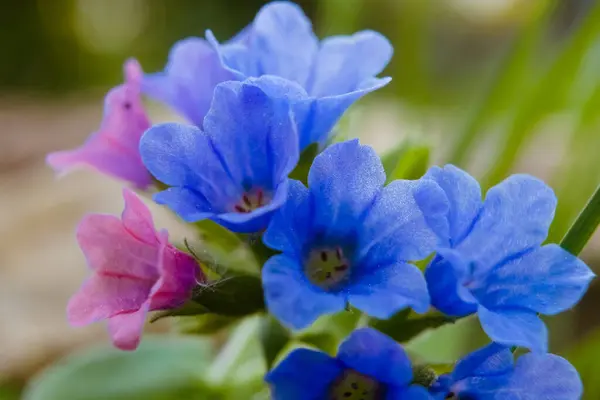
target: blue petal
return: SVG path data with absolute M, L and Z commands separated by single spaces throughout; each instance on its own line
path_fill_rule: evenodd
M 279 210 L 274 214 L 268 227 L 263 236 L 263 242 L 269 247 L 300 259 L 304 256 L 304 248 L 307 242 L 310 238 L 312 222 L 312 212 L 310 199 L 308 190 L 301 182 L 294 180 L 290 180 L 287 200 Z
M 329 147 L 315 158 L 308 175 L 308 186 L 314 201 L 315 215 L 315 229 L 323 233 L 324 237 L 345 238 L 349 233 L 356 232 L 362 215 L 367 211 L 382 188 L 386 179 L 384 169 L 376 152 L 370 146 L 361 146 L 357 139 L 345 142 L 338 143 Z
M 387 319 L 404 308 L 411 307 L 418 313 L 424 313 L 429 309 L 430 301 L 426 283 L 422 273 L 416 266 L 406 263 L 397 262 L 384 265 L 378 265 L 377 268 L 361 271 L 357 274 L 352 276 L 352 283 L 347 289 L 349 296 L 349 302 L 354 306 L 370 316 L 382 319 Z
M 302 114 L 297 109 L 295 112 L 305 117 L 298 119 L 300 137 L 300 147 L 303 149 L 312 143 L 318 143 L 322 145 L 327 142 L 335 125 L 345 112 L 352 104 L 363 96 L 388 84 L 392 78 L 372 78 L 362 83 L 359 88 L 351 92 L 343 94 L 318 98 L 312 98 L 308 104 L 300 104 L 296 107 L 304 110 Z
M 527 348 L 535 352 L 546 352 L 548 347 L 548 334 L 547 329 L 543 321 L 533 312 L 525 310 L 513 309 L 489 310 L 481 305 L 478 310 L 478 315 L 483 329 L 488 336 L 495 342 L 508 346 L 519 346 Z
M 335 380 L 343 371 L 343 369 L 338 361 L 321 352 L 307 349 L 297 349 L 292 352 L 274 369 L 267 374 L 265 378 L 266 382 L 270 384 L 272 393 L 273 400 L 320 400 L 326 397 L 330 387 Z
M 235 203 L 242 196 L 242 187 L 237 183 L 232 181 L 220 158 L 215 152 L 212 144 L 208 136 L 196 127 L 173 123 L 168 123 L 154 126 L 144 133 L 140 142 L 140 153 L 145 166 L 160 181 L 171 186 L 184 187 L 193 191 L 205 199 L 206 203 L 210 204 L 214 213 L 226 212 L 228 207 Z
M 334 126 L 349 106 L 360 97 L 369 92 L 383 86 L 388 83 L 390 79 L 374 79 L 370 81 L 370 85 L 364 88 L 344 95 L 319 98 L 311 98 L 300 85 L 276 76 L 263 76 L 258 79 L 251 78 L 247 81 L 256 84 L 271 97 L 278 98 L 285 98 L 290 104 L 296 124 L 297 124 L 301 150 L 313 143 L 325 144 Z
M 550 224 L 553 218 L 556 205 L 556 198 L 551 188 L 536 178 L 525 175 L 513 175 L 488 191 L 483 207 L 477 220 L 468 236 L 458 245 L 457 250 L 474 263 L 475 267 L 474 274 L 482 274 L 506 260 L 518 254 L 542 243 L 546 238 Z
M 557 245 L 550 244 L 534 250 L 491 271 L 486 280 L 485 296 L 480 300 L 487 307 L 513 307 L 529 309 L 544 314 L 553 315 L 569 309 L 579 301 L 585 292 L 594 274 L 580 259 L 572 255 Z
M 192 190 L 180 187 L 172 187 L 157 193 L 152 197 L 156 203 L 167 206 L 186 222 L 194 222 L 213 217 L 215 214 L 212 207 L 202 195 Z
M 310 74 L 313 61 L 318 49 L 318 40 L 312 30 L 312 25 L 299 6 L 288 2 L 272 2 L 262 8 L 258 13 L 253 24 L 253 30 L 249 46 L 252 50 L 260 66 L 260 73 L 279 76 L 305 86 Z
M 431 384 L 429 388 L 429 392 L 434 400 L 443 400 L 447 398 L 447 396 L 450 392 L 451 387 L 454 383 L 453 378 L 448 374 L 443 374 L 438 376 L 436 380 Z
M 514 399 L 545 399 L 552 400 L 575 399 L 581 398 L 583 391 L 583 386 L 580 378 L 574 367 L 566 360 L 558 356 L 551 354 L 538 354 L 530 353 L 521 357 L 517 360 L 514 372 L 510 380 L 506 386 L 501 389 L 502 392 L 511 393 Z
M 534 399 L 555 400 L 580 399 L 583 391 L 582 383 L 576 370 L 564 359 L 558 356 L 550 354 L 539 354 L 529 353 L 519 358 L 516 363 L 515 368 L 510 374 L 492 375 L 484 378 L 478 377 L 470 377 L 456 383 L 452 388 L 454 392 L 467 398 L 484 399 L 519 400 L 530 400 Z
M 471 353 L 459 361 L 456 365 L 452 374 L 452 378 L 456 381 L 469 377 L 495 375 L 499 375 L 511 372 L 513 367 L 513 355 L 508 347 L 493 343 Z
M 442 229 L 435 229 L 437 234 L 443 238 L 448 237 L 450 240 L 449 246 L 454 246 L 460 243 L 469 232 L 482 206 L 481 190 L 478 182 L 466 172 L 452 165 L 447 165 L 442 168 L 435 166 L 429 169 L 424 178 L 436 181 L 444 191 L 449 201 L 449 210 L 448 215 L 449 231 Z
M 477 312 L 477 302 L 473 297 L 469 298 L 467 289 L 461 285 L 467 273 L 466 267 L 463 263 L 448 257 L 442 257 L 438 255 L 434 259 L 426 269 L 424 274 L 426 279 L 429 293 L 430 293 L 432 306 L 447 315 L 459 317 L 465 316 Z
M 286 202 L 289 184 L 289 180 L 284 180 L 276 188 L 275 193 L 269 203 L 248 213 L 244 213 L 232 212 L 219 214 L 211 218 L 216 222 L 228 229 L 234 232 L 245 233 L 252 233 L 264 230 L 268 225 L 274 212 Z
M 428 392 L 424 387 L 417 385 L 412 385 L 408 387 L 392 387 L 388 388 L 386 393 L 385 400 L 435 400 Z
M 307 88 L 309 94 L 315 97 L 323 97 L 341 95 L 357 90 L 367 81 L 381 72 L 389 62 L 393 53 L 393 49 L 389 41 L 381 34 L 371 31 L 362 31 L 350 36 L 336 36 L 327 38 L 322 42 L 316 58 L 310 88 Z
M 361 268 L 366 268 L 399 260 L 421 260 L 433 252 L 439 242 L 436 235 L 430 228 L 430 224 L 445 223 L 448 209 L 447 201 L 441 189 L 436 183 L 429 180 L 418 180 L 414 181 L 396 180 L 383 189 L 366 215 L 358 232 L 358 244 L 359 252 L 356 258 L 360 260 Z M 373 192 L 377 186 L 373 185 Z
M 390 385 L 403 386 L 408 384 L 412 379 L 412 372 L 411 361 L 402 346 L 386 335 L 372 328 L 362 328 L 356 330 L 349 335 L 339 347 L 337 358 L 346 366 L 358 372 L 373 378 L 379 382 Z
M 163 72 L 145 75 L 142 84 L 142 91 L 147 95 L 170 106 L 197 126 L 202 126 L 203 119 L 211 104 L 214 89 L 217 84 L 224 81 L 233 79 L 233 75 L 222 67 L 218 56 L 214 49 L 203 39 L 193 37 L 182 40 L 174 45 L 169 55 L 169 60 Z
M 262 271 L 263 286 L 265 293 L 265 300 L 269 311 L 285 325 L 294 329 L 302 329 L 314 322 L 319 316 L 340 311 L 345 308 L 345 298 L 337 294 L 325 292 L 310 283 L 305 276 L 299 261 L 285 255 L 277 255 L 270 258 L 265 264 Z
M 252 82 L 239 82 L 231 81 L 220 84 L 216 87 L 211 108 L 204 121 L 204 130 L 211 136 L 215 151 L 221 158 L 233 180 L 246 188 L 259 187 L 268 191 L 276 189 L 277 184 L 286 178 L 295 166 L 299 157 L 298 142 L 295 125 L 292 120 L 288 101 L 284 99 L 272 98 Z
M 325 120 L 329 120 L 330 116 L 317 114 L 318 109 L 314 108 L 318 101 L 309 97 L 305 90 L 299 85 L 291 81 L 275 76 L 266 75 L 257 79 L 249 77 L 248 81 L 258 86 L 270 97 L 280 99 L 285 99 L 289 104 L 291 108 L 294 122 L 296 123 L 299 139 L 300 151 L 314 142 L 310 140 L 315 129 L 320 129 L 319 124 Z M 340 114 L 327 129 L 324 133 L 326 135 L 333 126 L 341 114 Z M 316 121 L 312 120 L 316 117 L 321 118 Z

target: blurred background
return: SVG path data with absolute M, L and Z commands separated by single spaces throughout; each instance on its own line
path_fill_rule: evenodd
M 383 153 L 401 141 L 409 139 L 431 147 L 432 163 L 454 163 L 481 179 L 485 188 L 497 183 L 513 172 L 527 172 L 542 178 L 557 190 L 559 206 L 549 240 L 558 242 L 600 181 L 598 154 L 600 138 L 600 0 L 305 0 L 299 1 L 321 37 L 372 28 L 385 34 L 395 46 L 395 56 L 383 75 L 394 77 L 390 85 L 354 106 L 345 134 L 359 136 Z M 138 58 L 147 72 L 162 70 L 172 43 L 187 36 L 201 36 L 208 27 L 223 41 L 249 23 L 264 2 L 256 0 L 21 0 L 0 2 L 0 280 L 0 400 L 16 399 L 29 378 L 60 357 L 90 343 L 107 340 L 102 326 L 74 330 L 67 325 L 64 313 L 66 301 L 79 285 L 87 270 L 74 239 L 74 227 L 85 212 L 121 212 L 121 184 L 89 171 L 78 172 L 57 181 L 43 159 L 48 152 L 77 146 L 100 125 L 103 94 L 122 81 L 122 64 L 129 56 Z M 595 283 L 576 309 L 548 320 L 552 330 L 552 350 L 568 357 L 579 369 L 587 384 L 586 399 L 600 398 L 595 377 L 600 376 L 600 327 L 600 286 Z M 600 237 L 593 238 L 581 257 L 600 274 Z M 156 209 L 158 225 L 168 226 L 178 234 L 185 233 L 164 211 Z M 150 114 L 154 122 L 175 118 L 165 110 L 151 103 Z M 457 347 L 478 333 L 467 329 L 456 338 Z M 158 324 L 151 329 L 160 331 L 166 328 Z

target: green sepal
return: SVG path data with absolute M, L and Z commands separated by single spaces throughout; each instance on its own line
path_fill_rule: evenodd
M 213 283 L 197 285 L 194 289 L 190 300 L 181 307 L 156 313 L 151 320 L 153 322 L 159 319 L 170 316 L 186 316 L 208 314 L 217 314 L 223 316 L 235 316 L 240 317 L 256 313 L 265 309 L 263 290 L 260 278 L 252 275 L 229 275 Z
M 438 374 L 436 372 L 431 366 L 424 364 L 417 364 L 413 366 L 413 378 L 412 383 L 422 386 L 427 388 L 433 384 L 437 378 Z

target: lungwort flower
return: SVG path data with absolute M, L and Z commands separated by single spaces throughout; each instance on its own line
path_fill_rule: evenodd
M 426 312 L 429 306 L 429 298 L 424 278 L 418 268 L 406 261 L 421 260 L 429 255 L 437 244 L 436 235 L 427 227 L 444 221 L 447 210 L 446 198 L 438 185 L 430 180 L 407 181 L 397 180 L 384 187 L 386 177 L 380 159 L 372 148 L 359 145 L 358 139 L 332 145 L 315 158 L 308 177 L 308 189 L 299 181 L 291 181 L 287 202 L 274 216 L 263 238 L 266 245 L 284 253 L 270 258 L 264 266 L 262 274 L 267 306 L 272 313 L 286 325 L 299 329 L 308 326 L 322 314 L 340 311 L 349 303 L 373 317 L 388 318 L 405 307 L 412 307 L 418 312 Z
M 477 313 L 483 329 L 497 343 L 526 347 L 538 351 L 547 351 L 547 329 L 538 314 L 554 315 L 570 308 L 580 300 L 594 275 L 581 260 L 554 244 L 543 245 L 556 208 L 556 199 L 552 189 L 538 179 L 525 175 L 514 175 L 489 190 L 483 203 L 478 182 L 465 172 L 453 166 L 431 168 L 424 178 L 437 182 L 445 192 L 450 204 L 446 227 L 442 224 L 434 228 L 445 242 L 438 250 L 437 256 L 425 271 L 433 306 L 448 315 L 461 316 Z
M 263 88 L 274 87 L 282 91 L 290 83 L 277 77 L 262 77 L 257 80 L 224 82 L 215 88 L 214 101 L 203 123 L 203 129 L 174 123 L 155 126 L 146 132 L 141 141 L 140 149 L 144 163 L 155 177 L 171 187 L 155 195 L 155 202 L 168 206 L 186 221 L 193 222 L 209 218 L 235 232 L 257 232 L 266 227 L 272 213 L 286 201 L 288 190 L 288 176 L 298 161 L 299 154 L 296 130 L 290 113 L 289 102 L 283 98 L 273 98 L 264 93 Z
M 515 363 L 511 350 L 498 344 L 491 344 L 467 356 L 458 362 L 451 374 L 440 376 L 430 389 L 434 399 L 438 400 L 449 399 L 496 400 L 531 400 L 535 399 L 554 400 L 575 400 L 580 399 L 583 391 L 582 383 L 576 370 L 568 361 L 556 355 L 529 353 L 518 358 Z
M 167 243 L 167 231 L 157 232 L 154 228 L 150 211 L 134 193 L 124 189 L 125 208 L 121 219 L 110 215 L 91 214 L 84 218 L 77 229 L 77 239 L 92 271 L 92 275 L 71 299 L 68 305 L 67 312 L 70 323 L 76 326 L 80 326 L 107 319 L 109 332 L 115 346 L 124 350 L 133 350 L 138 346 L 147 312 L 177 307 L 188 299 L 194 286 L 204 278 L 194 259 Z
M 334 36 L 320 42 L 313 32 L 311 23 L 297 5 L 287 2 L 272 2 L 262 8 L 252 23 L 238 35 L 226 43 L 219 44 L 211 32 L 207 32 L 208 42 L 200 38 L 188 38 L 176 44 L 171 51 L 168 64 L 163 72 L 146 75 L 143 82 L 143 91 L 151 97 L 168 104 L 200 128 L 211 101 L 214 87 L 221 82 L 234 79 L 239 80 L 266 75 L 272 75 L 287 79 L 297 84 L 300 90 L 293 102 L 301 149 L 312 143 L 324 143 L 335 124 L 349 106 L 362 96 L 387 84 L 391 78 L 375 78 L 390 61 L 393 50 L 386 38 L 376 32 L 363 31 L 350 36 Z
M 341 344 L 336 359 L 322 352 L 306 349 L 299 349 L 292 352 L 273 370 L 266 377 L 266 381 L 270 384 L 274 400 L 320 400 L 324 399 L 347 400 L 425 400 L 430 398 L 425 388 L 411 384 L 413 376 L 410 360 L 401 346 L 390 338 L 372 328 L 364 328 L 355 331 Z
M 62 173 L 67 172 L 79 166 L 88 166 L 108 175 L 127 181 L 140 188 L 145 188 L 152 183 L 151 176 L 142 163 L 139 151 L 139 141 L 144 131 L 150 127 L 150 123 L 147 117 L 140 98 L 140 84 L 142 73 L 139 65 L 134 61 L 128 61 L 125 65 L 126 82 L 110 91 L 105 98 L 105 107 L 103 120 L 99 130 L 90 137 L 84 145 L 76 149 L 48 154 L 47 163 L 57 171 Z

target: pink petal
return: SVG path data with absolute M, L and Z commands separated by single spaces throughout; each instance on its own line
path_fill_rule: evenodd
M 159 271 L 161 272 L 161 277 L 154 287 L 150 296 L 151 300 L 151 310 L 156 310 L 173 308 L 182 304 L 190 297 L 192 290 L 196 285 L 199 279 L 205 280 L 203 274 L 194 258 L 170 245 L 168 242 L 168 235 L 166 231 L 161 231 L 159 235 L 161 243 Z
M 77 149 L 57 152 L 47 155 L 47 163 L 60 173 L 65 173 L 79 166 L 87 166 L 109 175 L 132 182 L 136 186 L 144 188 L 152 183 L 152 177 L 142 163 L 138 147 L 141 136 L 151 125 L 143 107 L 140 96 L 140 89 L 141 69 L 136 61 L 129 61 L 125 66 L 127 82 L 111 90 L 106 96 L 104 117 L 99 130 L 91 136 L 85 144 Z
M 127 189 L 123 189 L 123 195 L 125 202 L 125 207 L 122 216 L 122 222 L 126 230 L 139 239 L 148 243 L 154 244 L 158 246 L 158 240 L 156 231 L 154 227 L 153 220 L 149 209 L 139 197 L 131 190 Z
M 141 337 L 148 308 L 148 303 L 144 303 L 140 309 L 134 312 L 116 315 L 110 318 L 108 322 L 108 326 L 109 334 L 115 347 L 128 351 L 134 350 L 138 347 Z
M 138 310 L 144 303 L 148 297 L 152 287 L 152 282 L 143 282 L 133 279 L 107 275 L 95 274 L 85 282 L 80 289 L 70 300 L 67 307 L 67 317 L 69 322 L 74 326 L 82 326 L 108 318 L 120 313 Z
M 152 285 L 159 278 L 158 261 L 159 243 L 151 244 L 141 241 L 126 230 L 121 221 L 115 216 L 96 214 L 89 214 L 83 218 L 78 227 L 76 236 L 79 244 L 91 268 L 97 272 L 136 279 L 142 282 L 147 282 Z

